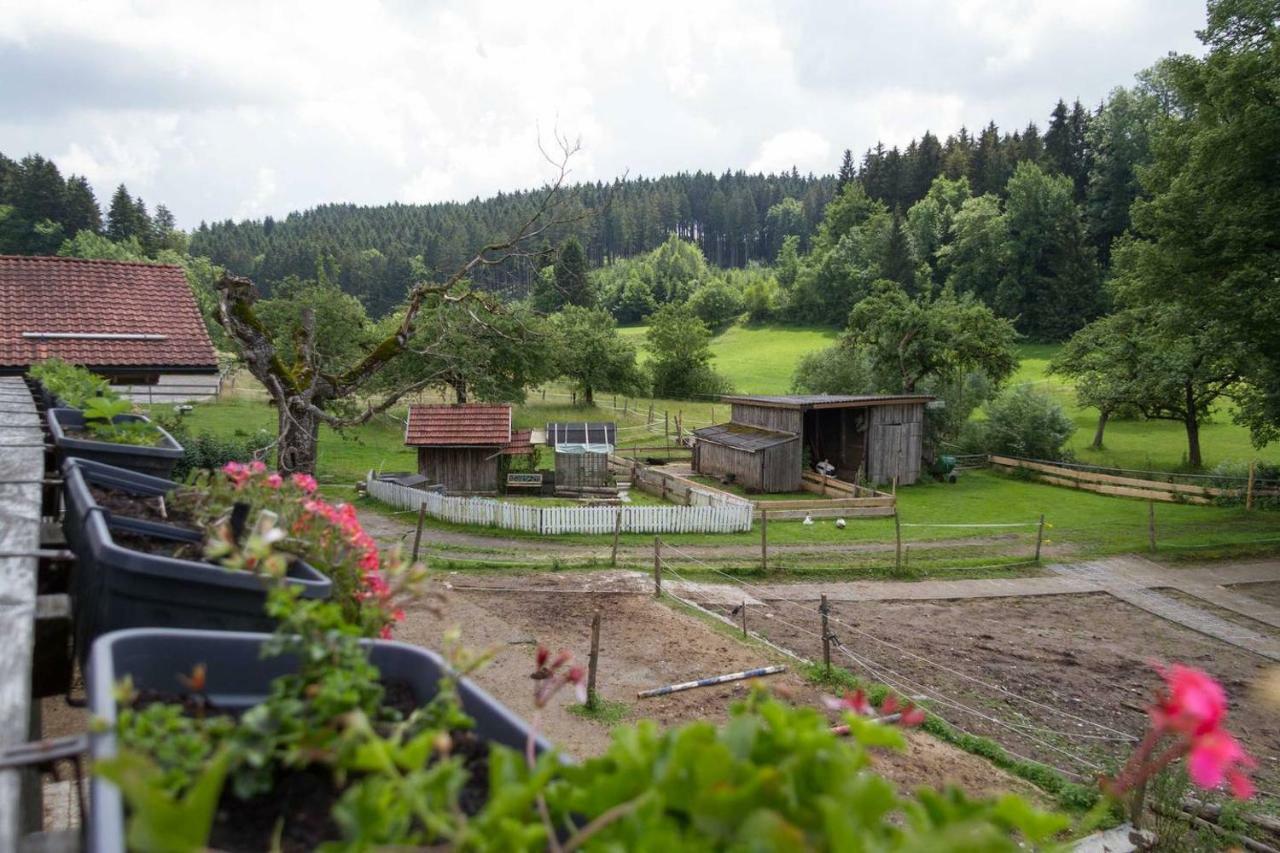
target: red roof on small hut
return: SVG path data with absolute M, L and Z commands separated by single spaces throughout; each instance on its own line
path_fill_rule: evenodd
M 501 450 L 503 454 L 512 456 L 529 454 L 533 452 L 534 446 L 532 439 L 532 429 L 526 429 L 513 432 L 510 442 Z
M 193 293 L 181 268 L 171 265 L 55 257 L 0 255 L 0 368 L 25 367 L 50 356 L 88 367 L 216 369 L 217 357 Z
M 510 404 L 467 404 L 414 405 L 410 407 L 405 442 L 409 446 L 483 446 L 496 447 L 505 446 L 512 442 L 511 409 Z

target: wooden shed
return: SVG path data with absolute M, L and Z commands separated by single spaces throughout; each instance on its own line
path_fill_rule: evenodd
M 923 451 L 924 409 L 932 397 L 923 395 L 792 395 L 788 396 L 731 396 L 723 399 L 731 405 L 731 422 L 696 430 L 694 469 L 707 476 L 731 476 L 746 488 L 774 492 L 798 490 L 805 465 L 815 468 L 825 460 L 839 479 L 854 481 L 860 474 L 873 483 L 913 484 L 919 478 Z
M 528 434 L 512 436 L 512 407 L 507 404 L 468 404 L 415 405 L 410 407 L 406 430 L 405 445 L 417 448 L 419 473 L 425 477 L 427 483 L 442 486 L 446 494 L 495 494 L 499 491 L 503 457 L 521 446 L 530 446 Z
M 607 462 L 617 443 L 617 428 L 614 422 L 558 422 L 546 424 L 546 441 L 554 452 L 556 491 L 606 488 L 615 484 Z
M 802 472 L 800 439 L 796 433 L 731 422 L 695 430 L 693 469 L 707 476 L 732 477 L 734 482 L 749 490 L 764 492 L 787 492 L 800 490 Z

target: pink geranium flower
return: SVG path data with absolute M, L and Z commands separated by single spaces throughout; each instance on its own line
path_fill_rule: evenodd
M 1187 768 L 1191 780 L 1200 787 L 1210 789 L 1220 786 L 1224 781 L 1228 783 L 1233 795 L 1241 799 L 1247 799 L 1253 795 L 1253 786 L 1244 771 L 1256 766 L 1256 761 L 1246 753 L 1235 738 L 1224 730 L 1216 730 L 1204 734 L 1194 739 L 1189 753 Z
M 1168 668 L 1159 670 L 1166 683 L 1167 692 L 1148 710 L 1156 728 L 1194 735 L 1212 732 L 1222 724 L 1227 714 L 1227 702 L 1225 693 L 1220 685 L 1212 677 L 1200 670 L 1179 664 L 1175 664 Z
M 280 489 L 284 481 L 282 476 L 278 473 L 272 473 L 265 480 L 267 486 L 273 489 Z
M 314 493 L 318 486 L 317 482 L 312 476 L 302 473 L 296 473 L 291 476 L 292 482 L 308 494 Z

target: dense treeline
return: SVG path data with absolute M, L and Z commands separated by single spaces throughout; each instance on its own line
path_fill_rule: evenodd
M 165 249 L 183 251 L 186 247 L 185 235 L 176 229 L 173 214 L 163 205 L 158 205 L 154 214 L 150 216 L 141 197 L 132 197 L 122 183 L 114 193 L 105 219 L 90 184 L 83 176 L 71 175 L 64 178 L 53 161 L 33 153 L 16 162 L 0 152 L 0 254 L 57 254 L 67 240 L 75 240 L 79 234 L 104 236 L 117 243 L 135 241 L 138 252 L 152 256 Z
M 324 265 L 345 291 L 360 298 L 372 315 L 381 315 L 393 309 L 418 274 L 446 275 L 467 259 L 475 249 L 528 216 L 539 195 L 534 190 L 463 202 L 422 205 L 323 205 L 285 218 L 203 224 L 192 233 L 191 250 L 237 273 L 248 275 L 267 288 L 288 276 L 314 277 L 318 266 Z M 713 174 L 701 172 L 580 185 L 571 190 L 577 206 L 597 214 L 553 228 L 547 235 L 549 249 L 574 236 L 593 266 L 652 250 L 673 234 L 695 243 L 714 265 L 740 267 L 751 261 L 771 261 L 788 233 L 808 240 L 836 188 L 832 177 L 803 176 L 794 171 L 784 175 Z M 490 270 L 478 284 L 523 297 L 546 258 Z M 561 214 L 572 220 L 572 209 Z

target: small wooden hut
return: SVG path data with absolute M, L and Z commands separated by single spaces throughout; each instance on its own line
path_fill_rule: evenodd
M 405 445 L 417 448 L 419 472 L 429 484 L 441 485 L 446 494 L 496 494 L 500 489 L 500 477 L 503 471 L 502 456 L 532 450 L 528 433 L 512 435 L 512 407 L 508 404 L 468 404 L 415 405 L 410 407 L 406 430 Z
M 913 484 L 919 478 L 923 448 L 924 407 L 933 397 L 924 395 L 793 395 L 789 396 L 731 396 L 723 399 L 731 404 L 731 422 L 695 430 L 694 470 L 706 476 L 729 477 L 749 490 L 780 492 L 799 490 L 806 461 L 811 469 L 826 461 L 836 478 L 852 481 L 860 474 L 873 483 Z
M 565 422 L 547 424 L 546 431 L 547 444 L 554 450 L 556 492 L 607 488 L 615 483 L 609 468 L 609 456 L 616 446 L 617 436 L 616 424 L 612 422 Z

